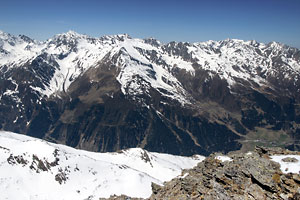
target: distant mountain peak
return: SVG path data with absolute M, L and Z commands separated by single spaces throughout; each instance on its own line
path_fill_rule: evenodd
M 245 41 L 240 39 L 232 38 L 228 38 L 222 41 L 237 43 L 244 43 Z
M 24 41 L 30 43 L 34 43 L 35 41 L 29 37 L 25 35 L 19 35 L 20 38 Z
M 70 30 L 66 32 L 61 34 L 57 34 L 59 35 L 73 37 L 81 37 L 85 35 L 83 34 L 81 34 L 72 30 Z
M 3 40 L 15 40 L 16 38 L 16 37 L 8 33 L 4 32 L 0 30 L 0 39 Z
M 124 41 L 128 39 L 132 39 L 132 38 L 129 34 L 123 33 L 125 34 L 118 34 L 113 36 L 115 37 L 121 41 Z

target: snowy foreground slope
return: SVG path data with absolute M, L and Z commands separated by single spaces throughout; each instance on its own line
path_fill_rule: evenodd
M 0 131 L 0 189 L 1 199 L 43 200 L 82 199 L 98 199 L 101 197 L 108 197 L 114 194 L 119 195 L 124 194 L 133 197 L 149 197 L 151 194 L 151 182 L 161 185 L 164 181 L 168 181 L 181 174 L 182 169 L 187 168 L 191 168 L 204 159 L 202 156 L 184 157 L 148 152 L 138 148 L 125 150 L 117 153 L 95 153 L 81 150 L 77 150 L 66 146 L 49 143 L 42 140 L 9 132 Z

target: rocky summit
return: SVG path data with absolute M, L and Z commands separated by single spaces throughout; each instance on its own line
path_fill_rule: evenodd
M 152 151 L 183 155 L 201 154 L 206 155 L 217 151 L 226 153 L 235 150 L 247 151 L 256 145 L 279 146 L 295 150 L 299 149 L 300 133 L 300 54 L 299 49 L 275 42 L 265 44 L 254 41 L 231 39 L 193 43 L 181 42 L 171 42 L 165 45 L 153 38 L 143 39 L 132 38 L 127 34 L 107 36 L 96 38 L 70 31 L 53 37 L 45 41 L 36 41 L 23 35 L 16 36 L 0 31 L 0 129 L 15 132 L 82 149 L 104 152 L 136 147 Z
M 153 195 L 149 198 L 152 200 L 165 199 L 163 200 L 172 199 L 185 200 L 196 199 L 207 199 L 211 200 L 216 199 L 228 200 L 233 199 L 238 199 L 242 200 L 247 199 L 259 200 L 274 199 L 300 199 L 300 178 L 299 174 L 300 166 L 300 153 L 288 151 L 280 149 L 275 149 L 257 148 L 256 152 L 242 153 L 235 153 L 225 156 L 217 154 L 212 154 L 194 168 L 183 172 L 183 176 L 166 183 L 162 187 L 152 183 Z M 281 156 L 280 161 L 276 160 L 277 156 Z

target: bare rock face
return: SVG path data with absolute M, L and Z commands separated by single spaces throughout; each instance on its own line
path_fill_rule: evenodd
M 223 161 L 216 159 L 217 154 L 212 154 L 197 166 L 191 170 L 187 170 L 182 173 L 187 174 L 181 178 L 176 178 L 169 182 L 165 183 L 164 187 L 152 184 L 153 193 L 149 200 L 168 199 L 224 199 L 275 199 L 300 199 L 300 178 L 299 174 L 284 174 L 281 172 L 279 164 L 271 160 L 269 156 L 275 151 L 278 156 L 279 149 L 275 150 L 262 148 L 258 148 L 257 151 L 246 154 L 237 153 L 229 155 L 230 159 L 231 160 Z M 286 154 L 288 151 L 281 150 L 281 154 Z M 261 153 L 262 149 L 265 153 Z M 293 154 L 298 154 L 294 152 Z

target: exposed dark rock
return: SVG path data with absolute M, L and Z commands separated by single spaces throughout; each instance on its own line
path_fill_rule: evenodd
M 22 155 L 14 156 L 12 154 L 7 158 L 7 162 L 12 165 L 19 164 L 23 166 L 27 165 L 29 162 L 30 161 L 25 160 Z
M 60 172 L 55 175 L 55 179 L 58 183 L 59 181 L 59 184 L 62 184 L 66 182 L 68 178 L 68 173 L 69 175 L 70 171 L 68 167 L 64 168 L 66 169 L 59 168 L 58 171 Z

